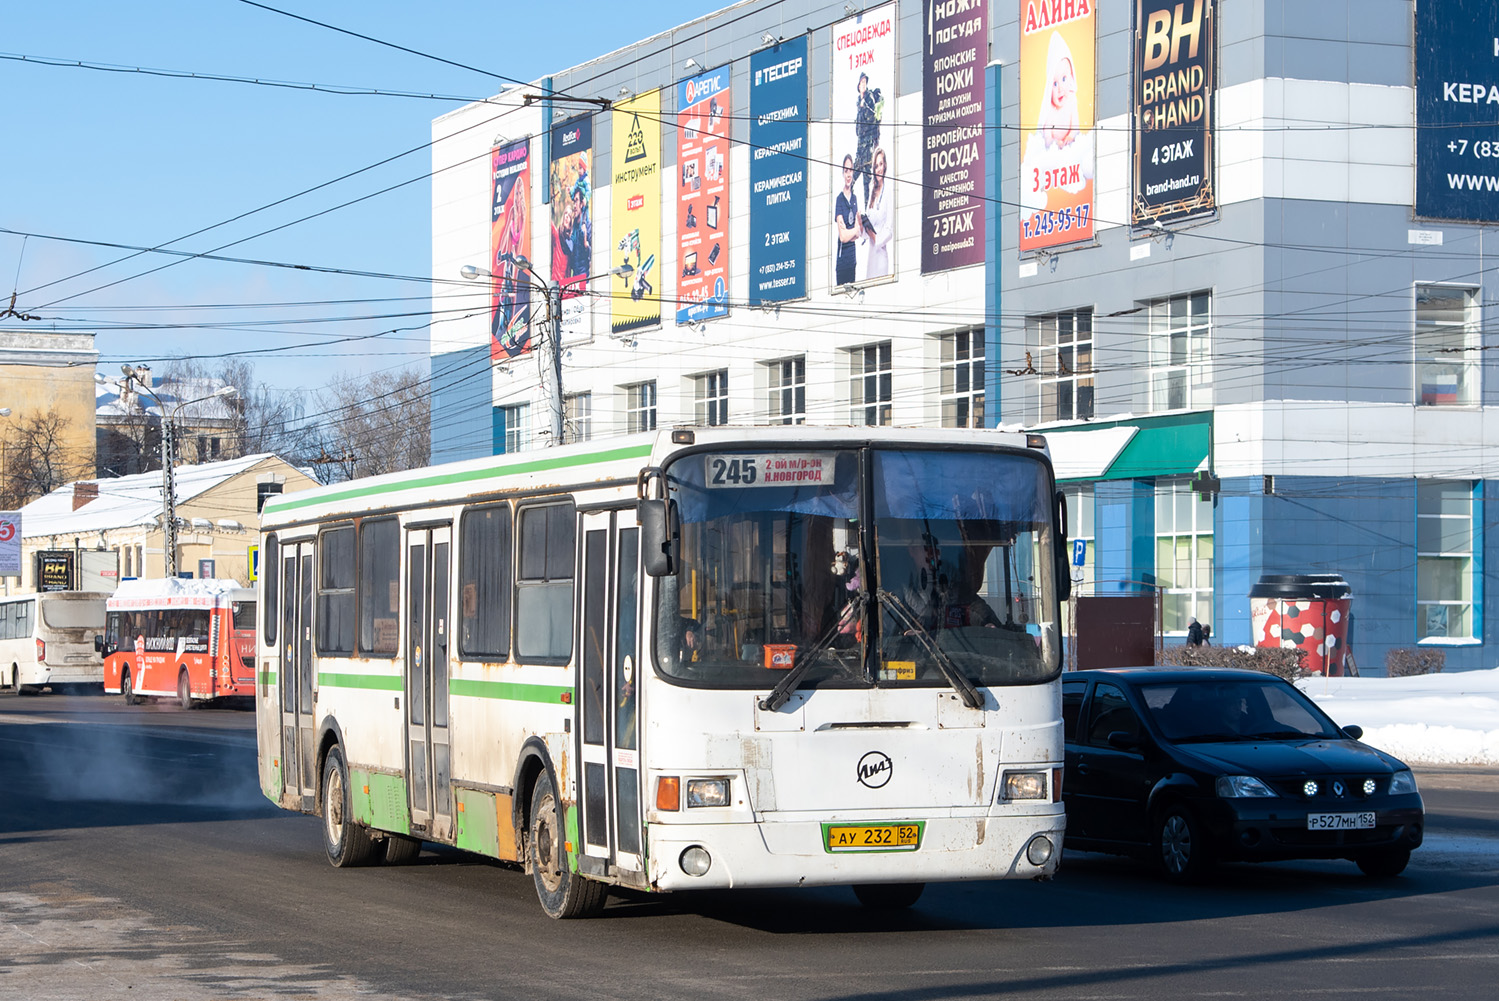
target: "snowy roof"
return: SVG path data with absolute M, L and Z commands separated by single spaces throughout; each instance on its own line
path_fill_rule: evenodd
M 73 511 L 74 484 L 68 484 L 21 508 L 23 537 L 28 539 L 54 535 L 76 535 L 141 525 L 158 525 L 162 514 L 162 472 L 156 471 L 121 477 L 82 481 L 97 483 L 98 497 Z M 276 457 L 271 453 L 261 453 L 230 460 L 178 467 L 174 471 L 176 503 L 183 504 L 264 461 Z
M 108 599 L 108 607 L 112 609 L 137 607 L 169 600 L 186 604 L 215 605 L 220 597 L 231 596 L 248 590 L 233 579 L 200 578 L 196 579 L 164 578 L 160 579 L 135 579 L 122 581 Z
M 1102 477 L 1114 460 L 1140 429 L 1134 425 L 1091 430 L 1053 431 L 1045 432 L 1057 480 L 1094 479 Z
M 151 391 L 170 412 L 183 404 L 179 419 L 190 421 L 198 420 L 231 421 L 236 417 L 232 397 L 221 397 L 212 395 L 226 385 L 222 380 L 211 378 L 168 379 L 160 377 L 151 377 Z M 107 380 L 95 383 L 96 401 L 96 418 L 103 418 L 106 424 L 110 419 L 146 415 L 160 418 L 160 409 L 156 400 L 134 388 L 127 394 L 121 394 L 120 380 Z

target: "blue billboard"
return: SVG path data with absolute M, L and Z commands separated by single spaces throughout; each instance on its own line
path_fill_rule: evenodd
M 750 55 L 750 263 L 749 304 L 756 305 L 806 298 L 806 191 L 808 119 L 808 36 L 801 35 Z
M 1415 21 L 1416 121 L 1416 215 L 1437 219 L 1489 223 L 1499 221 L 1499 104 L 1499 5 L 1492 0 L 1417 0 Z

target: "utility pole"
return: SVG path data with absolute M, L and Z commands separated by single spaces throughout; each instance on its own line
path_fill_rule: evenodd
M 178 576 L 177 553 L 178 536 L 175 512 L 174 445 L 173 415 L 168 415 L 158 399 L 162 418 L 163 510 L 163 533 L 165 553 L 165 577 L 170 579 Z
M 561 343 L 562 287 L 554 280 L 547 289 L 547 306 L 549 326 L 548 344 L 549 382 L 548 388 L 552 406 L 551 441 L 554 446 L 565 443 L 565 407 L 562 380 L 562 348 Z

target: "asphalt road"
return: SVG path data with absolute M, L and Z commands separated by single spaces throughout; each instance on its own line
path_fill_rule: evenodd
M 867 912 L 843 889 L 768 891 L 614 899 L 596 921 L 558 923 L 541 915 L 528 876 L 506 866 L 447 850 L 426 852 L 408 867 L 334 870 L 323 859 L 316 819 L 277 811 L 261 798 L 254 779 L 253 720 L 248 712 L 122 706 L 117 698 L 0 696 L 0 998 L 57 999 L 543 998 L 936 999 L 996 996 L 1080 999 L 1358 996 L 1492 998 L 1499 967 L 1499 769 L 1418 770 L 1429 813 L 1428 841 L 1399 880 L 1370 882 L 1349 862 L 1227 867 L 1206 887 L 1170 888 L 1129 860 L 1070 854 L 1052 884 L 976 882 L 932 886 L 913 910 L 890 916 Z

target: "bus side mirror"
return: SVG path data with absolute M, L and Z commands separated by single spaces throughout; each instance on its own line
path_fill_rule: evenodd
M 669 499 L 640 499 L 637 505 L 637 519 L 641 528 L 642 544 L 642 561 L 644 572 L 651 577 L 673 576 L 677 572 L 680 525 L 676 503 Z
M 94 637 L 94 648 L 96 653 L 102 653 L 104 646 L 104 638 L 102 634 L 96 634 Z

